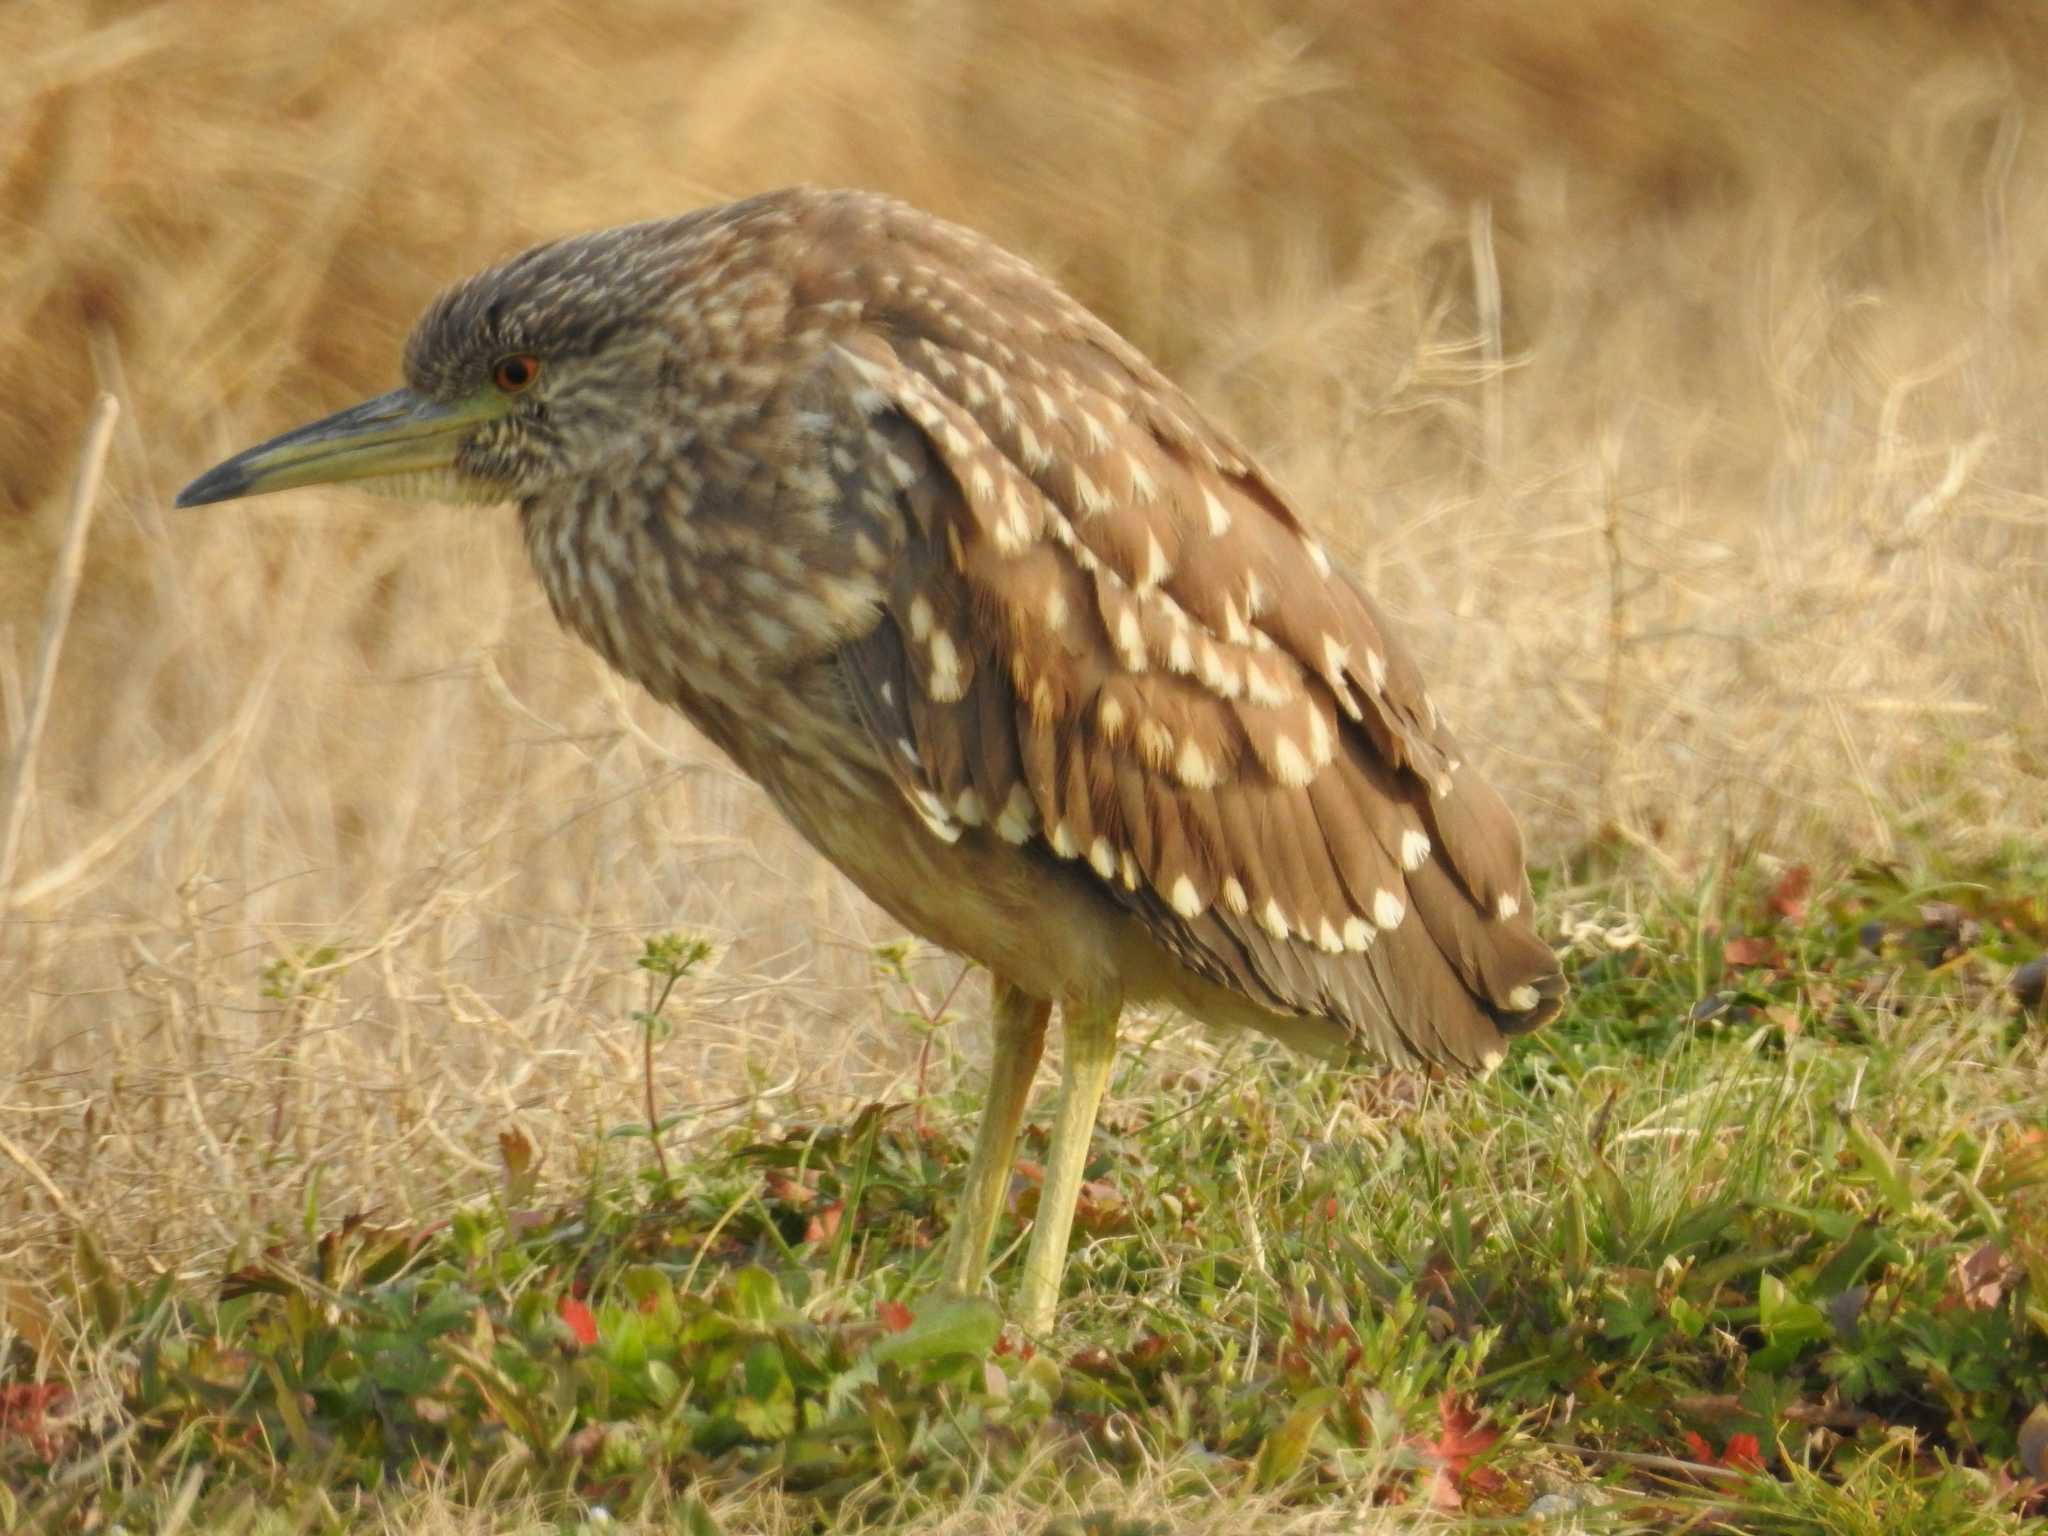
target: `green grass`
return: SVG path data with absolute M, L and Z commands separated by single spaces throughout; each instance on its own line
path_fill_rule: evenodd
M 2048 865 L 2018 855 L 1972 879 L 1918 887 L 1871 869 L 1813 890 L 1755 871 L 1676 900 L 1592 884 L 1550 895 L 1572 937 L 1573 1004 L 1484 1085 L 1324 1072 L 1244 1040 L 1207 1051 L 1180 1033 L 1128 1054 L 1096 1141 L 1057 1338 L 1034 1350 L 987 1303 L 930 1296 L 977 1105 L 970 1090 L 668 1141 L 664 1177 L 642 1126 L 594 1127 L 580 1199 L 536 1207 L 531 1148 L 508 1134 L 501 1179 L 430 1227 L 400 1231 L 322 1210 L 215 1284 L 117 1272 L 92 1234 L 79 1234 L 68 1303 L 16 1329 L 0 1423 L 0 1526 L 72 1531 L 669 1528 L 708 1531 L 937 1527 L 1124 1536 L 1187 1529 L 1343 1530 L 1428 1523 L 1604 1530 L 1991 1532 L 2039 1526 L 2048 1383 L 2048 1172 L 2043 1031 L 2010 984 L 2048 941 Z M 649 946 L 651 1042 L 699 951 L 671 940 Z M 1014 1242 L 1036 1194 L 1026 1162 L 998 1245 Z

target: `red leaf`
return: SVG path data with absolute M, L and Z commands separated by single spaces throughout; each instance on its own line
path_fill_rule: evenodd
M 1501 1431 L 1481 1424 L 1475 1408 L 1454 1394 L 1445 1393 L 1439 1403 L 1440 1432 L 1433 1440 L 1425 1441 L 1418 1436 L 1408 1436 L 1404 1442 L 1434 1464 L 1426 1491 L 1430 1506 L 1440 1509 L 1462 1508 L 1464 1488 L 1484 1493 L 1501 1487 L 1504 1480 L 1489 1468 L 1471 1468 L 1473 1459 L 1491 1449 L 1500 1439 Z
M 1722 1458 L 1723 1464 L 1734 1470 L 1756 1473 L 1763 1471 L 1763 1460 L 1758 1436 L 1746 1433 L 1738 1433 L 1730 1437 Z
M 56 1447 L 46 1421 L 47 1412 L 64 1404 L 71 1397 L 70 1388 L 61 1383 L 22 1383 L 0 1386 L 0 1442 L 16 1435 L 28 1442 L 36 1454 L 46 1460 L 54 1456 Z
M 1490 1449 L 1500 1438 L 1500 1430 L 1481 1424 L 1475 1408 L 1451 1394 L 1445 1394 L 1439 1405 L 1441 1432 L 1429 1451 L 1442 1459 L 1455 1471 L 1464 1472 L 1474 1457 Z
M 811 1216 L 807 1222 L 804 1237 L 805 1242 L 829 1241 L 839 1229 L 844 1212 L 844 1200 L 833 1202 Z
M 1782 963 L 1782 956 L 1775 943 L 1765 937 L 1743 936 L 1725 940 L 1723 947 L 1724 964 L 1736 968 L 1776 967 Z
M 910 1308 L 896 1300 L 882 1300 L 877 1307 L 877 1317 L 890 1333 L 900 1333 L 910 1328 L 914 1319 Z
M 1730 1436 L 1724 1453 L 1716 1455 L 1706 1440 L 1696 1432 L 1686 1431 L 1685 1440 L 1694 1460 L 1702 1465 L 1753 1474 L 1763 1471 L 1764 1464 L 1758 1437 L 1748 1433 L 1740 1433 Z
M 1814 874 L 1809 866 L 1794 865 L 1786 868 L 1780 875 L 1768 897 L 1768 904 L 1771 910 L 1782 918 L 1795 923 L 1804 921 L 1808 910 L 1808 901 Z
M 587 1348 L 597 1345 L 599 1335 L 596 1320 L 592 1311 L 586 1303 L 572 1296 L 563 1296 L 558 1304 L 558 1313 L 575 1337 L 579 1346 Z

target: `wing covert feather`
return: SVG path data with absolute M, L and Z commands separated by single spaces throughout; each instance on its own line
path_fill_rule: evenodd
M 904 789 L 941 836 L 977 826 L 1082 863 L 1192 971 L 1274 1012 L 1337 1018 L 1359 1042 L 1474 1067 L 1494 1059 L 1502 1037 L 1549 1018 L 1563 992 L 1555 959 L 1530 926 L 1520 836 L 1504 803 L 1467 768 L 1404 650 L 1246 456 L 1133 350 L 1048 285 L 1017 279 L 1031 298 L 999 317 L 956 303 L 944 323 L 909 303 L 837 342 L 827 364 L 892 461 L 887 476 L 913 504 L 881 625 L 854 657 L 855 692 Z

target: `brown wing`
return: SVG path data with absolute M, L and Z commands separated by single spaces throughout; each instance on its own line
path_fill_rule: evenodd
M 1192 970 L 1272 1010 L 1340 1019 L 1361 1042 L 1473 1067 L 1496 1058 L 1502 1034 L 1532 1028 L 1555 1013 L 1564 989 L 1555 958 L 1532 930 L 1519 830 L 1498 795 L 1467 769 L 1405 653 L 1256 467 L 1136 352 L 1022 263 L 943 225 L 904 228 L 884 270 L 867 274 L 866 325 L 835 347 L 832 364 L 911 514 L 880 627 L 849 670 L 905 792 L 941 837 L 979 826 L 1084 863 Z

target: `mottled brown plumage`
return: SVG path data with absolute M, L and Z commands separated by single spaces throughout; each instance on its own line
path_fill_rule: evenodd
M 399 468 L 467 498 L 518 500 L 527 548 L 560 620 L 708 733 L 867 894 L 917 932 L 987 965 L 997 977 L 1000 1068 L 949 1275 L 974 1285 L 1050 1001 L 1065 1005 L 1070 1041 L 1053 1185 L 1076 1183 L 1118 1010 L 1155 998 L 1334 1057 L 1361 1050 L 1467 1068 L 1491 1067 L 1508 1037 L 1552 1017 L 1564 991 L 1555 959 L 1533 930 L 1519 832 L 1501 799 L 1469 769 L 1401 644 L 1250 457 L 1139 353 L 1030 266 L 971 233 L 872 193 L 798 190 L 539 248 L 450 290 L 425 316 L 407 349 L 408 390 L 373 407 L 466 413 L 442 460 L 411 446 Z M 1026 1277 L 1026 1322 L 1048 1324 L 1073 1190 L 1050 1188 Z M 194 502 L 269 488 L 302 433 L 224 465 L 186 492 Z M 492 394 L 493 366 L 508 355 L 535 362 L 538 381 Z

